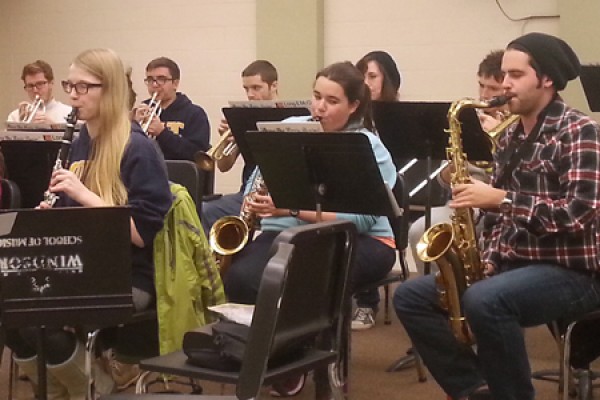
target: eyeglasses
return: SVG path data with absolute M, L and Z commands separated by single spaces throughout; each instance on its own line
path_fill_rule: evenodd
M 156 84 L 161 86 L 163 85 L 168 81 L 172 81 L 175 79 L 163 76 L 159 76 L 157 77 L 145 77 L 144 82 L 149 86 Z
M 72 83 L 68 81 L 62 81 L 61 84 L 64 90 L 67 94 L 71 93 L 74 88 L 75 92 L 80 95 L 87 94 L 90 88 L 102 87 L 103 85 L 100 83 L 90 83 L 84 82 Z
M 24 87 L 25 90 L 32 90 L 35 88 L 39 90 L 40 90 L 50 82 L 47 81 L 41 81 L 31 84 L 25 84 Z

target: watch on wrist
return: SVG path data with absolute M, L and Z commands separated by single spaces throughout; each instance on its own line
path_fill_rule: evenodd
M 499 207 L 501 212 L 507 214 L 511 212 L 512 210 L 512 200 L 507 193 L 507 195 L 501 202 Z
M 292 217 L 298 217 L 299 213 L 299 210 L 297 209 L 290 209 L 289 211 L 289 215 Z

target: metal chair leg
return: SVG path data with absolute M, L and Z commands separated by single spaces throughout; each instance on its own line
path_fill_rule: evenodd
M 9 370 L 8 395 L 8 400 L 12 400 L 14 398 L 13 393 L 15 386 L 15 381 L 18 374 L 17 368 L 18 368 L 17 364 L 14 361 L 13 357 L 13 353 L 11 350 L 9 356 L 10 357 L 9 366 Z
M 391 365 L 386 369 L 386 372 L 395 372 L 411 366 L 414 364 L 416 368 L 419 382 L 425 382 L 427 378 L 424 366 L 420 357 L 414 348 L 409 348 L 406 353 L 406 355 L 397 360 Z
M 390 296 L 389 283 L 388 285 L 384 285 L 384 323 L 385 325 L 389 325 L 391 324 L 391 320 L 389 312 L 389 306 Z

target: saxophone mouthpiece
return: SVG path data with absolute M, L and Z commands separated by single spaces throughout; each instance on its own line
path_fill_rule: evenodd
M 506 104 L 513 97 L 515 97 L 512 95 L 500 95 L 502 96 L 497 96 L 488 101 L 488 107 L 491 108 L 501 106 Z

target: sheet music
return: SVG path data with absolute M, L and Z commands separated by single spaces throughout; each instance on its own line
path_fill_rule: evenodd
M 230 107 L 237 108 L 306 108 L 310 109 L 311 103 L 311 99 L 307 100 L 257 100 L 235 101 L 229 101 L 228 103 Z
M 33 141 L 59 141 L 63 138 L 64 131 L 29 131 L 9 130 L 4 131 L 0 131 L 0 141 L 10 140 Z
M 243 325 L 250 326 L 252 321 L 254 309 L 254 305 L 243 304 L 235 303 L 225 303 L 215 306 L 209 306 L 208 309 L 215 312 L 224 318 L 235 322 Z
M 257 130 L 265 132 L 304 132 L 308 133 L 315 132 L 323 132 L 323 129 L 321 123 L 317 121 L 295 122 L 284 122 L 262 121 L 256 122 Z

